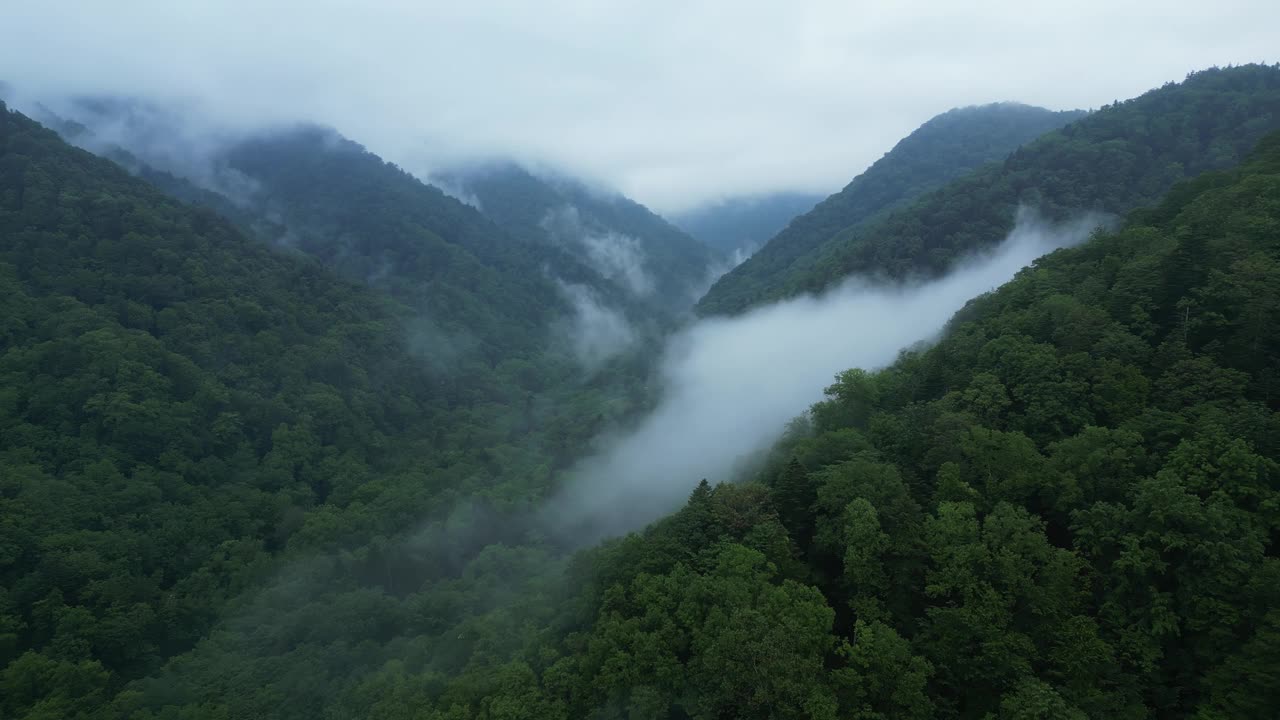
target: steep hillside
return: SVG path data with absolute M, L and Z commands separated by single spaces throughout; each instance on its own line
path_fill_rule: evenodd
M 943 270 L 955 255 L 990 242 L 1019 200 L 1055 217 L 1139 203 L 1113 230 L 1039 260 L 1006 285 L 967 304 L 934 347 L 907 351 L 882 371 L 846 370 L 743 484 L 696 487 L 684 508 L 643 531 L 574 553 L 552 540 L 561 472 L 605 424 L 648 396 L 642 358 L 628 356 L 592 376 L 557 327 L 575 305 L 569 286 L 639 311 L 641 279 L 600 272 L 552 236 L 566 225 L 628 235 L 629 205 L 582 220 L 590 198 L 551 186 L 575 211 L 545 214 L 513 192 L 507 230 L 328 131 L 302 127 L 238 142 L 218 161 L 244 193 L 137 166 L 148 182 L 0 105 L 0 718 L 100 720 L 627 718 L 919 718 L 1073 718 L 1270 719 L 1280 704 L 1280 207 L 1280 132 L 1264 136 L 1247 157 L 1246 141 L 1278 121 L 1276 67 L 1211 71 L 1088 118 L 862 227 L 894 229 L 861 260 L 891 276 Z M 156 188 L 222 208 L 231 218 L 178 201 Z M 742 420 L 721 412 L 728 433 Z M 1173 183 L 1200 167 L 1221 168 Z
M 1029 206 L 1052 218 L 1061 218 L 1087 210 L 1118 214 L 1155 201 L 1178 180 L 1235 164 L 1266 133 L 1280 126 L 1280 66 L 1251 65 L 1193 73 L 1181 84 L 1171 84 L 1128 101 L 1104 108 L 1029 144 L 999 163 L 987 166 L 875 221 L 851 226 L 832 224 L 804 237 L 799 246 L 780 236 L 749 262 L 717 283 L 698 307 L 704 313 L 736 312 L 757 303 L 822 289 L 854 273 L 872 273 L 896 278 L 943 272 L 959 255 L 1000 242 L 1012 227 L 1018 206 Z M 818 222 L 818 215 L 793 223 L 793 228 Z
M 67 139 L 115 160 L 176 197 L 214 209 L 265 242 L 309 254 L 343 277 L 383 289 L 415 309 L 431 332 L 453 337 L 492 363 L 537 354 L 553 342 L 567 342 L 547 331 L 550 326 L 581 311 L 582 297 L 633 322 L 640 319 L 643 309 L 583 260 L 563 248 L 505 232 L 479 212 L 405 172 L 330 129 L 306 125 L 248 133 L 195 131 L 186 116 L 128 98 L 81 98 L 63 109 L 71 119 L 47 116 Z
M 822 196 L 802 193 L 777 193 L 761 196 L 730 198 L 669 216 L 673 223 L 697 239 L 726 254 L 744 253 L 749 255 L 782 230 L 796 217 L 808 212 L 822 200 Z
M 367 545 L 390 534 L 425 531 L 455 511 L 496 520 L 415 550 L 406 585 L 451 572 L 484 544 L 518 537 L 522 530 L 497 518 L 535 502 L 563 465 L 619 406 L 617 397 L 582 383 L 548 383 L 577 374 L 572 361 L 508 359 L 495 366 L 438 338 L 423 337 L 418 313 L 360 284 L 347 282 L 304 255 L 271 249 L 211 212 L 175 202 L 113 163 L 64 144 L 54 133 L 0 105 L 0 514 L 0 715 L 7 717 L 99 717 L 125 682 L 155 673 L 167 659 L 195 646 L 246 590 L 275 576 L 288 558 L 355 549 L 340 568 L 345 577 L 391 570 Z
M 720 279 L 698 305 L 702 314 L 733 313 L 765 299 L 777 297 L 776 289 L 800 261 L 821 249 L 833 237 L 865 223 L 987 163 L 1000 160 L 1022 144 L 1084 115 L 1081 111 L 1057 112 L 1013 102 L 954 109 L 935 117 L 909 135 L 842 190 L 819 203 L 808 212 L 797 217 L 750 258 Z
M 780 448 L 760 483 L 698 487 L 683 510 L 647 530 L 578 557 L 562 595 L 522 602 L 523 611 L 542 621 L 506 644 L 491 638 L 453 678 L 441 675 L 427 648 L 364 679 L 339 707 L 394 715 L 412 708 L 428 717 L 491 718 L 494 708 L 520 707 L 539 717 L 839 718 L 1270 718 L 1280 698 L 1280 613 L 1280 330 L 1270 321 L 1280 310 L 1280 135 L 1272 135 L 1245 167 L 1180 185 L 1155 210 L 1134 214 L 1122 230 L 1045 257 L 1004 287 L 969 304 L 940 344 L 875 373 L 845 371 Z M 511 618 L 499 610 L 490 619 L 500 626 Z
M 571 309 L 554 280 L 598 285 L 598 278 L 589 268 L 558 249 L 525 242 L 502 231 L 477 212 L 329 130 L 305 127 L 246 139 L 224 152 L 228 166 L 250 178 L 259 188 L 250 202 L 269 218 L 278 217 L 291 233 L 280 241 L 319 258 L 344 274 L 385 286 L 394 294 L 429 313 L 433 321 L 447 332 L 465 332 L 480 340 L 485 356 L 495 362 L 545 344 L 547 324 Z
M 499 163 L 439 173 L 440 181 L 463 196 L 474 200 L 481 212 L 515 236 L 568 251 L 643 304 L 677 312 L 686 311 L 703 292 L 720 254 L 628 198 L 563 177 L 540 177 L 514 164 Z

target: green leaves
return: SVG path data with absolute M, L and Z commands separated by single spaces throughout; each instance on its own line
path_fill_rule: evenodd
M 181 718 L 368 716 L 399 718 L 881 718 L 1268 717 L 1276 703 L 1280 449 L 1275 335 L 1265 320 L 1277 306 L 1280 220 L 1277 141 L 1254 163 L 1186 185 L 1118 231 L 1044 258 L 1005 287 L 972 302 L 935 347 L 909 352 L 887 370 L 842 372 L 806 421 L 796 422 L 759 483 L 695 487 L 685 508 L 644 531 L 567 558 L 525 517 L 598 421 L 627 411 L 615 388 L 560 383 L 572 370 L 541 354 L 507 356 L 499 345 L 432 363 L 412 353 L 402 309 L 299 258 L 265 251 L 213 217 L 176 205 L 10 114 L 0 116 L 0 708 L 4 717 Z M 1101 186 L 1145 197 L 1194 164 L 1226 162 L 1237 140 L 1190 132 L 1198 121 L 1220 130 L 1221 96 L 1254 82 L 1273 93 L 1271 70 L 1197 75 L 1195 112 L 1146 117 L 1169 93 L 1099 114 L 982 172 L 1022 197 L 1086 203 Z M 964 246 L 1001 223 L 1004 196 L 944 194 L 936 216 L 898 216 L 914 255 L 872 241 L 877 261 L 943 267 L 951 240 Z M 399 262 L 434 262 L 473 281 L 488 279 L 439 234 L 418 228 Z M 467 317 L 495 320 L 458 293 L 431 295 Z M 1154 144 L 1149 153 L 1113 136 L 1122 129 Z
M 713 564 L 705 574 L 692 572 L 682 564 L 663 576 L 639 575 L 627 589 L 617 588 L 607 596 L 592 638 L 592 655 L 602 659 L 594 683 L 615 704 L 627 705 L 635 687 L 651 688 L 643 701 L 651 705 L 661 695 L 665 707 L 680 706 L 694 718 L 716 718 L 729 711 L 740 717 L 805 717 L 812 712 L 834 718 L 834 699 L 821 677 L 826 657 L 836 646 L 830 630 L 834 614 L 816 590 L 788 580 L 777 584 L 774 569 L 761 553 L 736 544 L 724 544 L 714 549 Z

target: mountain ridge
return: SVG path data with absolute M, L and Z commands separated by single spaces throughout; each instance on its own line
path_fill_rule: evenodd
M 478 203 L 480 211 L 513 235 L 566 249 L 578 255 L 641 302 L 675 315 L 683 314 L 697 300 L 719 260 L 718 252 L 699 242 L 655 212 L 617 192 L 594 188 L 577 180 L 552 173 L 536 174 L 512 161 L 493 161 L 434 173 L 432 179 Z
M 986 163 L 1001 159 L 1022 143 L 1085 114 L 1080 111 L 1053 111 L 1019 103 L 1008 102 L 955 108 L 934 117 L 895 144 L 890 150 L 842 189 L 818 203 L 812 210 L 796 217 L 756 253 L 717 281 L 699 304 L 699 313 L 712 314 L 723 311 L 736 312 L 761 299 L 763 290 L 777 275 L 785 275 L 798 260 L 819 248 L 834 235 L 860 225 Z
M 918 198 L 910 207 L 898 207 L 869 223 L 846 227 L 802 248 L 784 267 L 770 268 L 768 275 L 752 275 L 770 254 L 769 246 L 718 282 L 698 306 L 701 313 L 737 312 L 758 302 L 822 291 L 852 274 L 867 273 L 902 279 L 917 274 L 936 275 L 946 270 L 957 256 L 996 244 L 1011 230 L 1017 206 L 1028 205 L 1054 220 L 1087 210 L 1120 215 L 1145 203 L 1154 202 L 1177 181 L 1210 170 L 1232 166 L 1264 135 L 1280 125 L 1280 66 L 1244 65 L 1200 71 L 1117 105 L 1108 106 L 1025 145 L 997 163 L 990 164 Z M 787 253 L 785 240 L 774 248 Z

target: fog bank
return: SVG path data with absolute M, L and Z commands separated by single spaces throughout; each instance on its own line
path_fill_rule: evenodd
M 216 123 L 248 128 L 310 122 L 331 126 L 418 175 L 478 158 L 508 157 L 599 180 L 660 211 L 680 211 L 718 197 L 787 190 L 825 192 L 842 185 L 923 121 L 954 106 L 1011 99 L 1053 108 L 1094 107 L 1143 92 L 1200 67 L 1276 59 L 1280 4 L 1270 0 L 1077 2 L 1066 13 L 1056 4 L 997 0 L 953 6 L 931 3 L 744 3 L 719 0 L 594 3 L 571 0 L 540 2 L 342 2 L 217 0 L 104 2 L 100 0 L 8 1 L 0 23 L 0 73 L 13 87 L 48 96 L 99 94 L 186 103 Z
M 600 230 L 589 227 L 582 219 L 577 207 L 567 204 L 548 211 L 540 224 L 552 239 L 573 252 L 604 278 L 620 286 L 636 297 L 646 297 L 654 291 L 655 283 L 645 267 L 645 259 L 640 239 L 609 230 Z
M 636 340 L 635 332 L 623 313 L 610 307 L 587 285 L 569 283 L 556 279 L 557 284 L 563 296 L 570 304 L 573 311 L 571 316 L 557 323 L 555 331 L 567 338 L 577 359 L 585 370 L 594 372 L 606 361 L 630 347 Z
M 870 370 L 891 364 L 901 349 L 936 337 L 950 317 L 970 299 L 1009 281 L 1019 269 L 1051 250 L 1080 243 L 1101 223 L 1096 215 L 1062 226 L 1048 226 L 1027 212 L 1020 212 L 1017 226 L 997 249 L 963 264 L 949 276 L 924 284 L 884 287 L 856 279 L 820 296 L 804 296 L 757 309 L 739 317 L 706 319 L 695 324 L 670 340 L 662 365 L 663 397 L 655 411 L 629 432 L 601 440 L 602 452 L 581 462 L 562 492 L 547 505 L 547 521 L 553 528 L 588 540 L 636 529 L 679 506 L 702 477 L 714 483 L 731 479 L 735 466 L 778 439 L 787 422 L 821 399 L 837 373 L 854 366 Z

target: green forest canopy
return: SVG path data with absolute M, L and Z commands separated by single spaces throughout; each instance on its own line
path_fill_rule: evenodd
M 1280 700 L 1280 561 L 1276 556 L 1280 525 L 1280 376 L 1275 365 L 1280 333 L 1270 322 L 1280 306 L 1280 135 L 1271 135 L 1240 170 L 1209 174 L 1177 187 L 1164 202 L 1078 248 L 1055 252 L 965 308 L 941 343 L 876 373 L 848 370 L 779 448 L 773 467 L 749 484 L 698 487 L 682 510 L 647 530 L 577 556 L 557 591 L 531 582 L 517 600 L 519 623 L 504 606 L 460 628 L 459 639 L 506 626 L 515 635 L 488 634 L 463 666 L 439 658 L 454 632 L 389 661 L 335 702 L 346 712 L 431 717 L 818 717 L 902 718 L 1269 717 Z
M 129 681 L 158 671 L 165 659 L 189 650 L 232 607 L 235 596 L 276 573 L 275 559 L 327 552 L 399 533 L 491 516 L 494 521 L 415 554 L 413 574 L 451 573 L 481 545 L 519 532 L 498 519 L 527 512 L 607 416 L 621 413 L 629 404 L 616 387 L 578 382 L 547 387 L 548 378 L 572 377 L 577 367 L 553 354 L 489 364 L 481 354 L 460 355 L 441 373 L 432 349 L 415 342 L 416 313 L 382 295 L 343 280 L 302 254 L 275 252 L 210 212 L 176 203 L 107 161 L 67 146 L 57 136 L 7 108 L 0 115 L 0 278 L 3 291 L 0 418 L 0 663 L 5 666 L 0 714 L 69 717 L 99 709 Z
M 0 278 L 4 288 L 0 464 L 0 716 L 43 718 L 421 717 L 426 718 L 728 717 L 1266 717 L 1280 701 L 1277 455 L 1280 451 L 1280 335 L 1271 323 L 1280 306 L 1280 136 L 1269 136 L 1244 166 L 1177 185 L 1158 206 L 1133 213 L 1120 230 L 1048 256 L 958 314 L 943 342 L 878 372 L 846 371 L 783 442 L 756 482 L 697 488 L 683 509 L 645 531 L 566 558 L 519 519 L 552 482 L 559 447 L 569 453 L 619 398 L 592 386 L 552 387 L 545 398 L 516 391 L 552 365 L 467 363 L 475 384 L 432 373 L 404 340 L 405 305 L 339 278 L 309 258 L 271 251 L 211 213 L 182 205 L 14 113 L 0 112 Z

